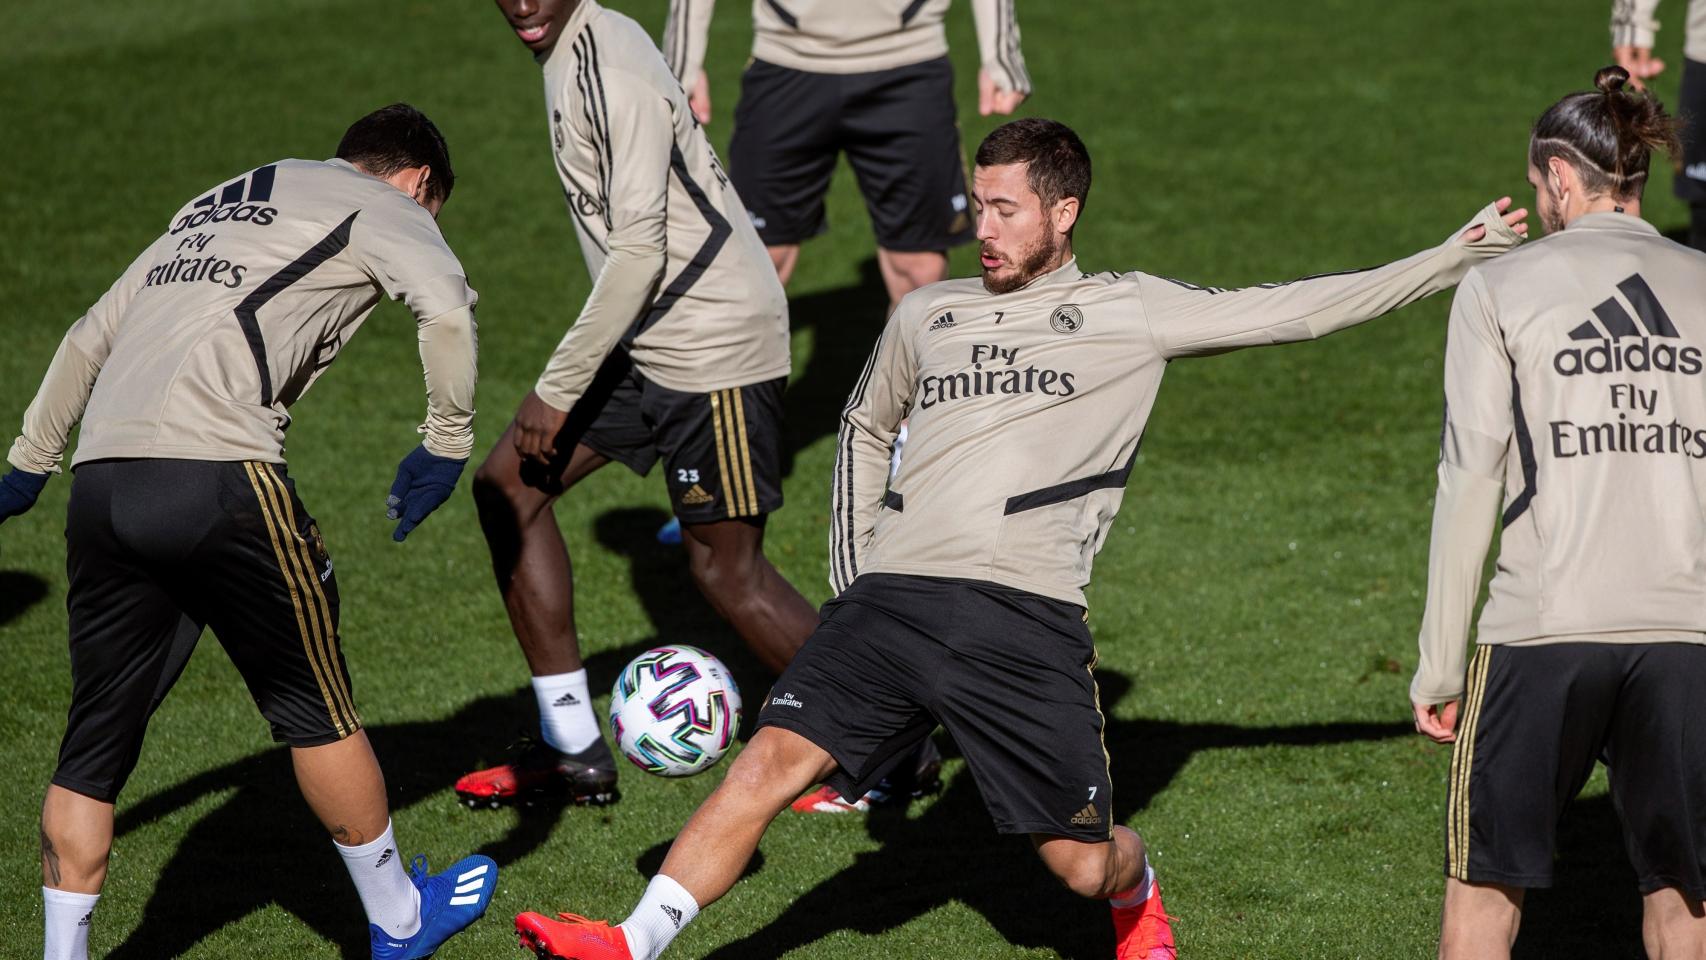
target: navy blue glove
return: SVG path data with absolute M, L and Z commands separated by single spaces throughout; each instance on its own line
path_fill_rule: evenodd
M 391 487 L 387 501 L 389 519 L 400 520 L 393 534 L 393 539 L 400 543 L 432 512 L 450 497 L 467 461 L 436 456 L 420 445 L 404 458 L 399 465 L 397 476 Z
M 35 503 L 49 478 L 49 474 L 28 472 L 14 468 L 0 479 L 0 522 L 28 511 Z

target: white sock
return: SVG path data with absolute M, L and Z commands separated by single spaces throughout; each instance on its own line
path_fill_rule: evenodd
M 1110 899 L 1110 906 L 1117 908 L 1128 908 L 1140 905 L 1151 897 L 1154 889 L 1154 873 L 1146 858 L 1144 872 L 1140 881 L 1130 892 L 1116 895 Z
M 101 894 L 85 894 L 59 890 L 43 886 L 42 890 L 45 918 L 44 960 L 88 960 L 87 948 L 92 912 Z
M 546 743 L 562 753 L 578 753 L 593 745 L 601 736 L 601 730 L 593 708 L 585 668 L 567 673 L 533 677 L 531 682 L 535 693 L 541 720 L 541 732 Z
M 678 883 L 665 875 L 659 874 L 652 878 L 644 895 L 632 914 L 619 925 L 625 934 L 631 955 L 637 960 L 655 960 L 688 922 L 698 915 L 699 906 L 692 896 Z
M 397 849 L 390 821 L 380 837 L 368 843 L 357 846 L 334 844 L 351 876 L 369 921 L 395 938 L 409 938 L 419 931 L 420 924 L 419 910 L 420 904 L 419 892 L 404 870 L 403 857 Z

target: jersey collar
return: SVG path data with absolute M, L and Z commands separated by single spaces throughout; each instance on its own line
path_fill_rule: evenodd
M 1632 232 L 1659 235 L 1656 227 L 1641 217 L 1608 211 L 1584 214 L 1571 222 L 1566 229 L 1570 231 L 1581 230 L 1606 230 Z
M 1058 268 L 1034 279 L 1019 289 L 1025 290 L 1054 285 L 1065 281 L 1078 279 L 1081 275 L 1074 255 Z

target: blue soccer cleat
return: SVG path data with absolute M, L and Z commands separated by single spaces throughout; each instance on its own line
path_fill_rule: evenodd
M 371 957 L 375 960 L 417 960 L 430 957 L 452 936 L 469 926 L 484 914 L 496 888 L 497 866 L 491 858 L 481 855 L 471 855 L 438 874 L 428 876 L 425 856 L 416 856 L 412 864 L 411 880 L 420 892 L 420 928 L 413 936 L 406 938 L 393 937 L 377 925 L 370 924 Z
M 680 546 L 683 541 L 683 534 L 679 518 L 671 517 L 667 523 L 660 527 L 656 534 L 657 543 L 670 546 Z

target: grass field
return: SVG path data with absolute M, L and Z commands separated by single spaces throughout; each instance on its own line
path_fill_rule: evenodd
M 1119 819 L 1147 836 L 1187 958 L 1430 956 L 1437 920 L 1447 753 L 1411 733 L 1407 704 L 1433 488 L 1446 296 L 1324 342 L 1184 363 L 1170 374 L 1091 594 Z M 325 157 L 351 118 L 398 98 L 422 107 L 447 133 L 460 181 L 441 223 L 481 293 L 480 451 L 494 440 L 590 288 L 548 159 L 538 70 L 489 4 L 460 0 L 359 4 L 296 0 L 76 5 L 16 0 L 0 48 L 0 290 L 7 347 L 0 355 L 0 435 L 11 436 L 62 333 L 191 195 L 240 171 L 283 156 Z M 1555 96 L 1585 86 L 1606 57 L 1605 0 L 1537 4 L 1087 0 L 1021 3 L 1025 51 L 1039 90 L 1022 112 L 1070 122 L 1091 147 L 1097 178 L 1077 245 L 1086 270 L 1133 268 L 1227 286 L 1380 262 L 1437 242 L 1485 202 L 1507 192 L 1529 204 L 1522 167 L 1527 125 Z M 624 916 L 679 825 L 721 773 L 675 782 L 625 772 L 619 806 L 527 814 L 465 811 L 447 788 L 457 774 L 495 759 L 533 717 L 525 670 L 492 585 L 466 485 L 402 547 L 391 542 L 382 501 L 424 403 L 407 311 L 385 304 L 295 414 L 290 468 L 327 535 L 343 587 L 343 639 L 365 718 L 388 775 L 400 839 L 439 862 L 479 848 L 505 870 L 490 916 L 442 952 L 445 959 L 516 955 L 508 918 L 526 908 Z M 119 837 L 93 937 L 94 953 L 114 957 L 365 957 L 365 926 L 343 870 L 295 792 L 288 766 L 217 644 L 208 637 L 161 713 L 119 810 Z M 672 957 L 1108 957 L 1106 910 L 1057 888 L 1019 839 L 995 836 L 970 777 L 954 758 L 945 793 L 898 816 L 779 819 L 747 877 L 682 936 Z M 0 527 L 0 754 L 18 794 L 0 813 L 0 958 L 40 954 L 36 805 L 54 764 L 69 694 L 61 526 L 69 483 L 57 478 L 33 513 Z M 868 225 L 845 168 L 831 196 L 832 231 L 807 245 L 791 289 L 795 337 L 786 507 L 770 523 L 770 556 L 813 601 L 826 598 L 826 490 L 835 413 L 883 319 Z M 576 566 L 580 627 L 595 691 L 632 655 L 658 641 L 694 641 L 728 656 L 753 703 L 768 681 L 694 593 L 680 556 L 650 540 L 667 507 L 661 483 L 607 470 L 577 490 L 558 511 Z M 1638 904 L 1602 780 L 1596 776 L 1564 836 L 1558 888 L 1533 895 L 1520 951 L 1528 957 L 1639 955 Z M 724 0 L 713 31 L 714 141 L 726 143 L 750 28 L 746 4 Z M 974 115 L 975 41 L 963 3 L 950 16 L 967 149 L 994 124 Z M 1664 169 L 1649 192 L 1648 215 L 1665 231 L 1684 225 Z M 1681 4 L 1672 4 L 1660 52 L 1674 67 L 1657 88 L 1674 100 L 1681 45 Z M 657 33 L 665 0 L 611 0 Z M 954 273 L 976 269 L 962 248 Z

